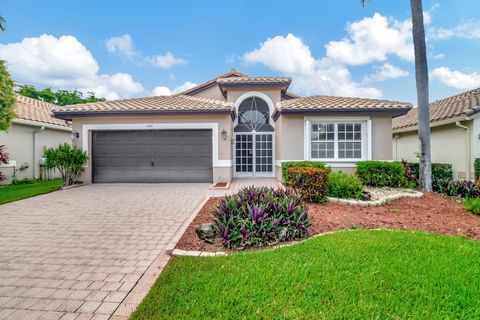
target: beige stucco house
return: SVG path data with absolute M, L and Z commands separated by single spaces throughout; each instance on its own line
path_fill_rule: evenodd
M 452 164 L 455 177 L 470 179 L 474 178 L 473 164 L 475 158 L 480 158 L 480 112 L 480 88 L 436 101 L 430 104 L 432 162 L 448 163 Z M 395 160 L 405 159 L 418 162 L 417 155 L 419 150 L 418 131 L 418 108 L 414 108 L 406 114 L 393 120 L 393 154 Z
M 48 147 L 55 146 L 61 143 L 71 143 L 71 127 L 63 120 L 54 117 L 52 112 L 54 105 L 49 103 L 23 96 L 17 94 L 15 108 L 16 116 L 9 130 L 5 132 L 0 132 L 0 145 L 5 145 L 9 154 L 10 163 L 0 167 L 0 171 L 8 178 L 7 184 L 15 175 L 17 179 L 29 178 L 31 179 L 41 177 L 41 161 L 44 149 Z M 55 176 L 54 172 L 51 177 Z
M 367 159 L 392 160 L 391 138 L 392 117 L 404 114 L 410 110 L 411 104 L 392 101 L 324 96 L 301 97 L 287 92 L 292 79 L 285 77 L 251 77 L 233 70 L 175 96 L 161 96 L 84 104 L 55 109 L 55 117 L 72 121 L 74 133 L 78 132 L 79 138 L 73 142 L 88 152 L 90 160 L 81 180 L 88 182 L 229 182 L 232 178 L 253 177 L 274 177 L 281 179 L 281 162 L 295 160 L 317 160 L 326 162 L 331 167 L 344 170 L 353 170 L 357 161 Z

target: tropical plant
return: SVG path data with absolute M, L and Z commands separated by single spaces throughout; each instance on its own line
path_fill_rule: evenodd
M 6 147 L 4 145 L 0 145 L 0 165 L 9 163 L 9 155 L 6 151 Z M 7 178 L 0 171 L 0 182 L 6 180 Z
M 439 179 L 433 181 L 433 191 L 443 194 L 449 197 L 456 198 L 463 198 L 480 197 L 480 190 L 477 186 L 475 182 L 468 180 Z
M 421 190 L 432 191 L 431 157 L 430 134 L 429 94 L 429 83 L 427 55 L 426 46 L 424 22 L 424 16 L 422 0 L 410 0 L 410 4 L 412 17 L 412 30 L 414 49 L 417 97 L 418 117 L 418 133 L 420 145 L 419 164 L 420 162 L 420 177 L 419 181 Z M 361 4 L 364 6 L 367 0 L 360 0 Z
M 273 245 L 283 241 L 299 240 L 308 236 L 307 229 L 309 225 L 306 207 L 303 203 L 302 196 L 288 190 L 252 186 L 244 189 L 233 195 L 228 195 L 221 199 L 216 207 L 212 212 L 214 219 L 214 226 L 216 233 L 220 236 L 224 246 L 230 248 L 240 248 L 266 246 Z
M 4 61 L 0 60 L 0 131 L 6 131 L 10 126 L 12 121 L 16 116 L 14 108 L 15 104 L 14 82 L 11 78 Z
M 306 200 L 318 202 L 322 202 L 326 201 L 326 196 L 328 185 L 328 177 L 329 173 L 327 169 L 306 167 L 292 167 L 288 168 L 287 175 L 288 179 L 287 186 L 290 188 L 303 195 Z
M 361 180 L 357 176 L 341 172 L 336 172 L 329 174 L 328 180 L 329 180 L 328 184 L 327 195 L 330 197 L 346 199 L 360 199 L 363 189 L 363 185 Z
M 73 185 L 85 166 L 88 160 L 87 153 L 79 148 L 66 143 L 59 145 L 56 147 L 47 148 L 44 153 L 45 163 L 45 168 L 49 170 L 57 169 L 60 173 L 64 182 L 64 187 L 66 186 Z

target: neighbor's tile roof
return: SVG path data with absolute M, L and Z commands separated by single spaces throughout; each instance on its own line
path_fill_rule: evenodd
M 372 99 L 330 96 L 313 96 L 309 97 L 301 97 L 282 101 L 277 104 L 277 112 L 317 111 L 383 111 L 406 112 L 413 106 L 409 103 L 395 101 Z
M 56 108 L 54 112 L 56 116 L 68 119 L 75 115 L 83 114 L 108 113 L 148 113 L 193 112 L 211 111 L 226 112 L 233 112 L 234 108 L 233 103 L 219 100 L 200 97 L 181 95 L 183 96 L 159 96 L 110 101 L 104 101 L 92 103 L 74 105 Z
M 430 115 L 430 121 L 433 122 L 463 116 L 468 116 L 480 111 L 480 88 L 479 88 L 436 101 L 429 105 Z M 418 108 L 414 108 L 405 115 L 393 119 L 392 128 L 397 129 L 418 125 Z
M 15 97 L 16 99 L 15 110 L 17 119 L 33 121 L 44 123 L 57 125 L 66 127 L 70 127 L 65 121 L 54 117 L 53 114 L 53 109 L 58 106 L 46 102 L 17 94 Z
M 216 83 L 223 84 L 266 84 L 264 85 L 273 84 L 283 84 L 288 86 L 291 83 L 292 79 L 288 77 L 267 77 L 263 76 L 255 77 L 244 76 L 240 77 L 236 77 L 218 78 Z

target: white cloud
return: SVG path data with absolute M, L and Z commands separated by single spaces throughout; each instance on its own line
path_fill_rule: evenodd
M 158 86 L 153 89 L 153 95 L 156 96 L 170 96 L 172 94 L 170 89 L 168 87 L 162 86 Z
M 194 87 L 198 85 L 197 84 L 189 81 L 187 81 L 182 84 L 176 87 L 172 90 L 172 94 L 176 94 L 185 91 Z
M 132 40 L 130 34 L 126 34 L 122 36 L 115 36 L 111 38 L 106 41 L 106 47 L 108 52 L 113 53 L 117 53 L 121 55 L 123 55 L 127 57 L 131 57 L 135 55 L 136 53 L 134 49 Z
M 460 38 L 472 40 L 473 39 L 480 39 L 480 21 L 467 21 L 456 26 L 452 28 L 436 27 L 429 28 L 427 34 L 429 39 L 438 40 L 443 40 L 453 38 Z
M 0 45 L 0 58 L 6 60 L 15 80 L 27 83 L 69 89 L 77 89 L 83 91 L 93 91 L 99 96 L 109 99 L 124 98 L 142 92 L 143 88 L 141 84 L 134 81 L 131 75 L 124 73 L 117 73 L 112 75 L 104 74 L 99 74 L 99 68 L 98 64 L 88 49 L 73 36 L 65 35 L 58 37 L 44 34 L 38 37 L 25 38 L 20 42 Z
M 414 53 L 411 32 L 411 24 L 410 20 L 400 21 L 383 16 L 376 12 L 372 17 L 366 17 L 359 21 L 351 23 L 347 25 L 347 30 L 349 37 L 339 41 L 331 41 L 326 46 L 326 56 L 343 63 L 354 65 L 358 65 L 370 63 L 376 61 L 383 61 L 387 60 L 388 55 L 395 55 L 405 60 L 410 61 L 414 61 Z
M 320 94 L 327 95 L 335 95 L 356 97 L 379 98 L 381 95 L 381 91 L 377 88 L 365 86 L 352 80 L 351 74 L 346 67 L 328 58 L 324 58 L 316 62 L 315 67 L 312 73 L 294 75 L 294 80 L 292 84 L 292 88 L 308 95 Z
M 265 42 L 260 44 L 260 47 L 248 53 L 244 54 L 244 59 L 248 64 L 261 63 L 272 69 L 287 73 L 309 73 L 314 69 L 315 61 L 308 46 L 304 45 L 303 40 L 289 33 L 286 37 L 281 36 L 277 36 L 273 38 L 268 38 Z
M 292 89 L 308 95 L 319 94 L 370 97 L 377 97 L 381 96 L 380 90 L 370 87 L 365 87 L 358 83 L 354 82 L 348 69 L 340 63 L 330 58 L 325 58 L 315 59 L 312 54 L 310 48 L 299 38 L 292 34 L 288 34 L 286 37 L 282 36 L 267 39 L 264 43 L 261 43 L 259 48 L 244 54 L 244 60 L 248 63 L 262 63 L 271 69 L 293 77 Z
M 375 67 L 376 71 L 375 73 L 366 76 L 363 81 L 364 83 L 375 82 L 385 81 L 385 80 L 398 78 L 403 77 L 405 77 L 409 75 L 408 71 L 403 70 L 396 66 L 389 63 L 386 63 L 381 66 L 379 66 Z
M 128 34 L 124 34 L 126 35 L 112 37 L 106 40 L 106 47 L 108 52 L 120 55 L 125 57 L 134 59 L 138 64 L 143 64 L 147 63 L 154 66 L 159 68 L 168 69 L 176 65 L 186 64 L 188 62 L 181 58 L 176 57 L 170 52 L 165 53 L 167 54 L 161 55 L 143 56 L 141 52 L 135 50 L 131 36 Z
M 466 90 L 475 88 L 480 86 L 480 74 L 475 72 L 469 73 L 464 73 L 455 70 L 451 70 L 447 67 L 440 67 L 432 70 L 431 73 L 431 77 L 451 87 L 458 89 Z
M 165 86 L 158 86 L 153 89 L 153 94 L 156 96 L 167 96 L 175 94 L 180 93 L 196 86 L 197 86 L 197 84 L 189 81 L 187 81 L 182 84 L 175 87 L 175 88 L 171 89 Z
M 179 58 L 174 57 L 172 53 L 168 52 L 164 55 L 159 55 L 147 57 L 144 59 L 149 62 L 154 66 L 161 68 L 168 69 L 175 65 L 185 64 L 186 60 Z

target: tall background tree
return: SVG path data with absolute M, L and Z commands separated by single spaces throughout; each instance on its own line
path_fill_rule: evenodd
M 5 65 L 5 61 L 0 60 L 0 131 L 6 131 L 10 126 L 12 121 L 16 115 L 14 110 L 15 102 L 14 83 Z
M 419 171 L 420 189 L 427 191 L 432 191 L 431 168 L 430 124 L 429 105 L 429 85 L 428 68 L 426 46 L 424 22 L 423 9 L 422 0 L 410 0 L 411 13 L 412 17 L 412 30 L 415 58 L 416 89 L 417 93 L 418 121 L 419 148 L 420 147 Z M 368 0 L 361 0 L 362 7 Z
M 82 92 L 75 90 L 70 91 L 68 90 L 59 90 L 55 91 L 50 88 L 38 89 L 32 86 L 28 85 L 21 85 L 17 91 L 18 94 L 40 100 L 62 106 L 76 104 L 94 102 L 100 101 L 104 101 L 106 99 L 96 97 L 94 92 L 88 92 L 86 96 Z

